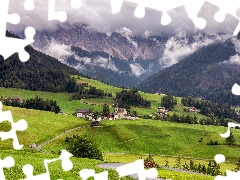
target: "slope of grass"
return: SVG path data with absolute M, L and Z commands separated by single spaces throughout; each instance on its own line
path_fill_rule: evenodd
M 16 122 L 21 119 L 25 119 L 27 121 L 28 125 L 28 129 L 24 131 L 18 131 L 17 133 L 20 143 L 24 144 L 27 148 L 30 144 L 35 143 L 37 144 L 41 143 L 58 135 L 69 129 L 70 129 L 81 126 L 85 126 L 89 124 L 89 123 L 82 119 L 79 119 L 74 116 L 70 115 L 66 115 L 56 114 L 52 112 L 48 112 L 36 110 L 29 110 L 22 108 L 18 108 L 8 107 L 4 106 L 2 111 L 11 110 L 13 117 L 14 121 Z M 9 139 L 0 143 L 0 149 L 11 149 L 12 145 L 11 146 L 13 140 Z M 5 122 L 3 123 L 5 124 L 1 123 L 1 130 L 7 132 L 10 128 L 8 127 L 11 127 L 10 123 Z
M 10 88 L 6 88 L 0 87 L 0 96 L 4 97 L 2 98 L 15 97 L 20 97 L 24 99 L 24 100 L 32 98 L 34 98 L 37 96 L 41 97 L 44 99 L 51 99 L 55 100 L 60 107 L 63 112 L 70 113 L 75 113 L 76 109 L 80 108 L 98 110 L 102 110 L 102 107 L 88 104 L 82 102 L 78 100 L 75 100 L 69 101 L 71 94 L 67 93 L 54 93 L 50 92 L 34 91 L 19 89 Z
M 11 180 L 15 179 L 16 180 L 26 178 L 22 170 L 22 167 L 26 164 L 31 164 L 34 168 L 34 175 L 37 175 L 42 174 L 46 172 L 43 162 L 46 159 L 54 159 L 59 157 L 58 155 L 48 154 L 42 154 L 32 151 L 20 150 L 22 151 L 0 151 L 0 158 L 3 159 L 10 155 L 14 158 L 15 162 L 15 163 L 14 167 L 6 169 L 4 169 L 5 177 L 6 175 L 6 180 Z M 96 165 L 103 162 L 96 160 L 84 158 L 77 158 L 71 157 L 70 160 L 71 160 L 73 164 L 73 168 L 69 171 L 64 171 L 61 166 L 61 161 L 57 161 L 50 164 L 48 165 L 51 179 L 63 179 L 72 180 L 81 179 L 79 173 L 82 169 L 94 169 L 96 173 L 99 173 L 104 171 L 104 169 L 96 167 Z M 108 170 L 109 178 L 109 179 L 118 180 L 119 178 L 117 172 L 112 170 Z M 133 178 L 125 177 L 124 177 L 120 179 L 126 180 L 130 180 Z M 92 179 L 94 178 L 90 178 L 88 179 Z
M 238 148 L 235 146 L 230 146 L 224 145 L 226 140 L 219 136 L 219 133 L 224 133 L 227 128 L 222 127 L 181 124 L 168 122 L 149 120 L 137 120 L 133 121 L 123 120 L 119 120 L 115 121 L 104 121 L 99 128 L 93 128 L 87 127 L 80 130 L 82 131 L 72 131 L 59 139 L 48 144 L 43 148 L 47 151 L 55 150 L 66 147 L 65 138 L 67 136 L 71 136 L 74 134 L 85 135 L 94 138 L 99 143 L 102 150 L 106 153 L 114 153 L 116 152 L 136 154 L 143 154 L 147 153 L 156 154 L 174 155 L 213 159 L 215 155 L 220 153 L 225 155 L 228 158 L 238 158 Z M 216 140 L 222 144 L 215 146 L 213 145 L 206 145 L 211 139 Z M 240 131 L 234 129 L 233 132 L 236 140 L 240 139 Z M 201 143 L 198 141 L 200 137 L 204 137 Z
M 82 126 L 82 128 L 68 133 L 49 143 L 43 146 L 43 150 L 49 152 L 57 152 L 62 149 L 66 149 L 65 137 L 77 134 L 89 136 L 96 140 L 105 154 L 106 161 L 122 162 L 126 161 L 123 155 L 119 156 L 118 152 L 123 153 L 128 153 L 128 158 L 133 161 L 138 159 L 135 154 L 139 157 L 149 153 L 159 155 L 165 154 L 171 156 L 175 155 L 205 158 L 213 159 L 215 155 L 221 153 L 225 155 L 230 162 L 231 171 L 238 156 L 238 149 L 234 146 L 230 147 L 225 145 L 211 146 L 205 145 L 210 139 L 217 140 L 222 144 L 226 141 L 217 134 L 226 132 L 226 128 L 222 127 L 181 124 L 169 122 L 149 120 L 139 120 L 131 121 L 127 120 L 107 121 L 103 121 L 100 128 L 94 128 L 86 127 L 90 122 L 68 115 L 59 115 L 49 112 L 8 107 L 3 106 L 3 110 L 11 110 L 15 121 L 25 118 L 29 126 L 27 130 L 22 132 L 17 132 L 20 143 L 25 145 L 24 150 L 18 151 L 7 151 L 12 149 L 12 140 L 1 141 L 0 146 L 1 151 L 0 156 L 1 159 L 10 155 L 15 158 L 16 164 L 13 168 L 5 170 L 7 179 L 15 179 L 24 178 L 21 169 L 24 164 L 29 163 L 33 163 L 35 169 L 34 174 L 44 173 L 43 159 L 51 159 L 57 156 L 52 155 L 44 155 L 37 153 L 33 150 L 28 148 L 28 145 L 34 142 L 38 144 L 54 137 L 71 128 Z M 64 178 L 71 179 L 76 179 L 81 168 L 92 168 L 99 171 L 101 170 L 95 166 L 99 161 L 79 159 L 73 158 L 75 168 L 69 172 L 62 171 L 59 162 L 51 165 L 50 169 L 54 179 Z M 168 171 L 159 169 L 159 177 L 163 177 L 175 179 L 193 178 L 196 179 L 210 179 L 213 177 L 208 177 Z M 1 130 L 9 131 L 9 124 L 5 122 L 1 124 Z M 240 131 L 234 128 L 233 132 L 236 140 L 240 139 Z M 116 172 L 111 171 L 113 179 L 117 179 Z M 203 136 L 203 142 L 199 144 L 198 139 Z M 110 159 L 109 152 L 113 153 L 114 157 Z M 158 163 L 163 159 L 157 159 Z M 173 164 L 172 159 L 169 164 Z
M 106 92 L 108 92 L 112 93 L 113 97 L 115 97 L 117 92 L 119 92 L 123 89 L 120 88 L 105 84 L 99 81 L 92 79 L 88 79 L 88 78 L 73 76 L 76 78 L 77 82 L 81 82 L 88 83 L 89 86 L 93 86 L 103 90 Z

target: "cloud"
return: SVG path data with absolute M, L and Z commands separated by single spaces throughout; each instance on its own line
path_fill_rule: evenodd
M 132 72 L 135 76 L 139 76 L 145 73 L 145 70 L 137 63 L 133 64 L 130 64 L 130 69 L 131 67 Z
M 63 63 L 67 64 L 66 63 L 66 58 L 74 55 L 74 54 L 71 50 L 71 46 L 69 46 L 62 44 L 57 43 L 55 40 L 51 40 L 49 46 L 48 45 L 47 49 L 43 50 L 44 53 L 57 59 Z
M 117 72 L 118 70 L 115 65 L 114 62 L 113 62 L 109 59 L 104 58 L 99 56 L 100 57 L 98 57 L 92 61 L 92 65 L 100 67 L 107 69 L 109 69 L 113 71 Z
M 136 43 L 133 39 L 132 41 L 132 36 L 133 34 L 131 30 L 125 27 L 118 29 L 115 31 L 120 34 L 124 37 L 128 39 L 127 40 L 136 48 L 138 47 L 137 41 Z
M 218 41 L 222 41 L 223 42 L 232 37 L 233 36 L 228 35 L 224 35 L 220 36 L 217 35 L 209 37 L 205 35 L 201 34 L 194 34 L 192 38 L 187 36 L 186 32 L 182 31 L 179 28 L 175 33 L 175 35 L 169 38 L 165 45 L 165 46 L 162 57 L 159 59 L 159 63 L 165 68 L 177 63 L 183 58 L 193 53 L 203 47 Z M 239 45 L 239 50 L 240 48 L 240 43 Z
M 193 22 L 189 19 L 184 7 L 180 7 L 170 10 L 170 15 L 172 19 L 172 23 L 168 25 L 164 26 L 160 24 L 162 13 L 161 11 L 148 9 L 144 18 L 136 18 L 134 15 L 134 11 L 137 5 L 128 1 L 124 1 L 120 12 L 116 14 L 112 14 L 110 0 L 81 0 L 82 4 L 79 9 L 73 9 L 70 5 L 71 0 L 56 0 L 56 11 L 65 11 L 68 15 L 68 19 L 66 23 L 61 23 L 56 20 L 52 21 L 48 21 L 48 0 L 34 0 L 35 6 L 34 11 L 26 11 L 23 7 L 25 0 L 10 0 L 9 13 L 19 13 L 21 17 L 21 21 L 18 25 L 14 25 L 8 24 L 7 28 L 12 31 L 22 31 L 28 26 L 33 26 L 36 30 L 41 31 L 51 31 L 55 30 L 59 28 L 59 26 L 69 27 L 74 24 L 86 24 L 90 28 L 96 29 L 96 30 L 110 34 L 120 28 L 125 27 L 128 29 L 131 29 L 133 35 L 143 35 L 152 36 L 164 34 L 172 34 L 175 29 L 179 27 L 188 32 L 192 32 L 194 28 Z M 212 28 L 217 31 L 213 26 Z M 149 32 L 146 35 L 145 32 Z M 163 3 L 167 3 L 167 1 Z
M 231 56 L 229 60 L 223 62 L 223 63 L 232 64 L 240 65 L 240 56 L 237 54 L 233 56 Z

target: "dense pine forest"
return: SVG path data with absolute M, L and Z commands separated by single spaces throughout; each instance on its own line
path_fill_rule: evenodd
M 128 90 L 123 88 L 121 92 L 116 93 L 116 97 L 118 104 L 119 107 L 123 107 L 127 109 L 129 109 L 129 106 L 142 107 L 151 107 L 151 102 L 145 99 L 138 93 L 138 89 L 137 87 L 133 87 L 133 88 Z
M 99 89 L 95 87 L 91 86 L 88 88 L 84 88 L 84 86 L 83 85 L 79 85 L 78 88 L 78 92 L 74 92 L 72 95 L 71 100 L 79 100 L 85 98 L 89 98 L 106 97 L 112 97 L 112 93 L 106 92 L 104 92 L 104 90 Z
M 9 106 L 17 107 L 21 108 L 34 109 L 38 110 L 49 111 L 57 113 L 60 113 L 61 111 L 60 107 L 58 106 L 56 101 L 52 100 L 45 100 L 42 98 L 38 96 L 34 97 L 36 98 L 32 98 L 25 100 L 21 101 L 17 100 L 11 100 L 11 98 L 3 99 L 1 97 L 1 101 L 2 101 L 4 105 Z
M 217 117 L 218 119 L 225 118 L 230 118 L 236 121 L 239 121 L 238 115 L 236 113 L 232 108 L 231 110 L 231 106 L 221 103 L 213 103 L 212 101 L 206 100 L 198 99 L 191 97 L 185 97 L 187 98 L 182 98 L 181 101 L 184 106 L 192 106 L 200 110 L 201 115 L 202 114 L 210 117 L 211 116 Z
M 46 91 L 55 92 L 74 92 L 78 90 L 77 84 L 74 79 L 69 76 L 72 75 L 82 75 L 78 71 L 73 68 L 67 66 L 63 64 L 56 59 L 47 55 L 36 50 L 30 46 L 28 46 L 24 49 L 30 54 L 30 59 L 25 63 L 23 63 L 19 60 L 17 52 L 6 60 L 5 61 L 1 55 L 0 58 L 0 87 L 8 87 L 25 89 L 32 90 Z M 7 31 L 7 36 L 12 37 L 18 38 L 17 36 Z
M 190 55 L 183 59 L 178 63 L 162 70 L 158 73 L 146 79 L 139 85 L 139 89 L 146 92 L 157 92 L 169 94 L 177 96 L 186 97 L 188 96 L 199 97 L 210 100 L 220 103 L 227 103 L 230 105 L 240 105 L 240 97 L 236 96 L 231 93 L 231 88 L 234 83 L 240 83 L 240 66 L 235 64 L 227 63 L 223 62 L 230 59 L 230 57 L 236 55 L 235 45 L 229 40 L 225 42 L 216 42 L 216 43 L 203 48 L 196 52 Z

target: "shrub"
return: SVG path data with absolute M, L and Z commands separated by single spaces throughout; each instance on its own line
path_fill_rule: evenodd
M 207 145 L 220 145 L 220 144 L 216 139 L 215 141 L 211 140 L 207 142 Z
M 103 160 L 102 152 L 101 151 L 98 146 L 96 142 L 89 138 L 76 135 L 73 135 L 73 137 L 69 138 L 66 137 L 66 142 L 70 143 L 69 144 L 69 146 L 67 148 L 68 151 L 72 153 L 75 157 L 81 158 L 85 158 L 94 159 Z
M 229 137 L 227 138 L 226 139 L 226 144 L 229 145 L 235 145 L 235 139 L 233 133 L 231 132 Z
M 145 159 L 144 160 L 144 167 L 147 168 L 159 168 L 159 165 L 155 162 L 154 161 L 151 155 L 149 153 L 149 156 Z

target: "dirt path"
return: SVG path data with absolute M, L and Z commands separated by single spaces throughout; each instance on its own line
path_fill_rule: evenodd
M 96 166 L 102 168 L 106 169 L 110 169 L 114 170 L 118 167 L 126 164 L 122 163 L 102 163 L 104 164 L 99 164 Z M 146 180 L 165 180 L 167 179 L 157 178 L 146 178 Z M 131 174 L 133 175 L 128 175 L 133 178 L 138 179 L 138 178 L 137 174 Z
M 35 149 L 42 153 L 47 154 L 47 152 L 44 152 L 41 148 L 42 146 L 50 142 L 55 140 L 64 135 L 67 133 L 71 132 L 72 131 L 86 127 L 89 127 L 87 126 L 82 126 L 78 127 L 75 128 L 71 129 L 70 129 L 66 131 L 65 131 L 62 133 L 58 135 L 53 138 L 46 141 L 40 144 L 36 147 L 33 148 Z
M 97 167 L 108 169 L 112 169 L 114 170 L 118 167 L 126 164 L 122 163 L 104 163 L 102 164 L 98 164 Z M 208 176 L 206 175 L 201 173 L 189 171 L 180 169 L 180 168 L 163 167 L 162 167 L 160 168 L 164 169 L 169 170 L 177 172 L 183 172 L 185 173 L 196 174 Z M 145 180 L 165 180 L 167 179 L 157 178 L 148 178 Z M 138 179 L 138 178 L 137 174 L 132 174 L 134 175 L 130 175 L 130 177 Z

